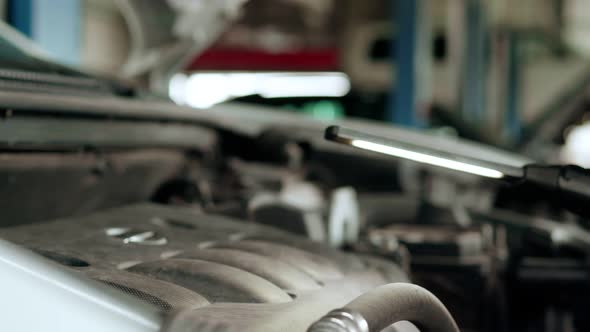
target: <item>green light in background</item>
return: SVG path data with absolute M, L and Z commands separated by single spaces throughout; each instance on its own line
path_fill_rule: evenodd
M 337 101 L 327 100 L 322 100 L 318 101 L 313 101 L 307 102 L 299 106 L 292 104 L 287 104 L 282 106 L 283 109 L 290 111 L 300 112 L 308 115 L 316 119 L 323 121 L 329 121 L 341 118 L 345 116 L 344 108 L 341 103 Z
M 323 101 L 312 102 L 306 103 L 303 107 L 302 112 L 306 113 L 319 120 L 328 121 L 333 120 L 344 117 L 344 110 L 341 104 L 337 101 L 321 100 Z

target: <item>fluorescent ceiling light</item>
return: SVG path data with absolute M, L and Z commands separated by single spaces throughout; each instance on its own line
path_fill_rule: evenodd
M 205 72 L 203 73 L 195 73 L 188 76 L 181 74 L 175 75 L 170 82 L 169 89 L 169 94 L 174 101 L 180 104 L 186 104 L 199 108 L 205 108 L 235 98 L 253 95 L 259 95 L 266 98 L 313 97 L 343 97 L 350 91 L 350 80 L 346 74 L 338 72 L 218 72 Z
M 355 147 L 380 153 L 389 155 L 422 163 L 454 170 L 486 177 L 499 179 L 505 177 L 502 172 L 492 169 L 444 158 L 433 156 L 427 154 L 406 150 L 385 145 L 362 140 L 352 140 L 350 144 Z
M 264 77 L 260 85 L 257 89 L 257 93 L 266 98 L 306 97 L 340 97 L 346 95 L 350 90 L 350 83 L 348 77 L 342 73 L 304 73 L 300 74 L 275 74 Z

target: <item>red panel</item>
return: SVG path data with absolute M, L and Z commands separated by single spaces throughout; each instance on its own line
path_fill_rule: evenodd
M 306 71 L 333 71 L 339 69 L 339 64 L 338 53 L 336 49 L 306 50 L 295 52 L 270 53 L 264 51 L 250 50 L 228 49 L 217 49 L 213 48 L 206 51 L 198 57 L 194 59 L 187 69 L 192 70 L 283 70 Z

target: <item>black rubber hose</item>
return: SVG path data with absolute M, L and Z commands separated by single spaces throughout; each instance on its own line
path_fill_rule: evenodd
M 417 285 L 406 283 L 394 283 L 378 287 L 361 295 L 344 307 L 344 309 L 359 313 L 366 321 L 371 332 L 378 332 L 391 325 L 399 321 L 408 321 L 415 325 L 422 332 L 459 332 L 459 329 L 453 318 L 446 308 L 439 299 L 427 290 Z
M 406 283 L 394 283 L 375 288 L 358 297 L 343 308 L 333 310 L 311 326 L 307 332 L 379 332 L 393 324 L 400 321 L 408 321 L 415 325 L 421 332 L 459 332 L 458 326 L 446 308 L 432 293 L 417 285 Z

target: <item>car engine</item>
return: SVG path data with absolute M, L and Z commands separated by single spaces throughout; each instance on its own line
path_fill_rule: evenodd
M 590 331 L 590 322 L 585 311 L 588 295 L 590 171 L 575 165 L 545 165 L 529 157 L 434 132 L 405 129 L 370 120 L 347 118 L 322 121 L 276 108 L 227 101 L 201 110 L 179 105 L 151 93 L 34 58 L 26 58 L 21 42 L 2 36 L 13 53 L 24 55 L 0 69 L 0 256 L 2 331 L 148 331 L 175 332 L 290 331 L 329 332 Z

